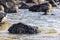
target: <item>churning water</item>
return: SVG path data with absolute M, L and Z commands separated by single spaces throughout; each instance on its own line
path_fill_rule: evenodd
M 12 24 L 21 22 L 28 25 L 34 26 L 38 26 L 40 29 L 40 27 L 47 28 L 55 28 L 59 33 L 60 29 L 60 9 L 56 8 L 51 9 L 53 10 L 52 13 L 48 13 L 48 15 L 43 15 L 42 16 L 43 12 L 31 12 L 27 9 L 19 9 L 19 12 L 17 13 L 8 13 L 7 16 L 7 21 L 11 22 Z M 55 33 L 52 37 L 52 35 L 44 35 L 40 33 L 32 35 L 27 35 L 23 34 L 25 35 L 15 34 L 10 34 L 7 32 L 2 32 L 1 30 L 0 35 L 0 36 L 4 38 L 5 37 L 9 38 L 8 37 L 12 38 L 16 40 L 59 40 L 60 38 L 60 36 L 56 36 Z M 50 15 L 53 14 L 55 15 Z

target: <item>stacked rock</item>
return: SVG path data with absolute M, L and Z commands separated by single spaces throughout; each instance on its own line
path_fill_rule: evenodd
M 32 27 L 32 26 L 21 23 L 16 23 L 18 24 L 14 24 L 8 29 L 9 33 L 16 34 L 34 34 L 39 33 L 37 31 L 38 27 Z

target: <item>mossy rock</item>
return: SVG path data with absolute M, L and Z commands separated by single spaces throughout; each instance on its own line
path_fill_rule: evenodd
M 5 21 L 1 23 L 0 24 L 0 30 L 4 30 L 8 28 L 10 25 L 10 23 L 6 21 Z

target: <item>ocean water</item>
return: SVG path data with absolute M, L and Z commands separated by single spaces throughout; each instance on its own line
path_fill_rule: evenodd
M 53 8 L 53 9 L 52 13 L 48 13 L 48 15 L 43 15 L 42 16 L 43 12 L 32 12 L 27 9 L 19 9 L 19 12 L 17 13 L 11 13 L 7 14 L 7 20 L 12 23 L 12 24 L 21 22 L 25 24 L 35 26 L 42 27 L 51 27 L 60 28 L 59 25 L 60 27 L 60 9 L 56 8 Z M 53 14 L 55 15 L 50 15 Z M 40 25 L 41 25 L 42 26 L 40 26 Z
M 56 29 L 58 33 L 56 34 L 47 34 L 49 35 L 45 34 L 43 33 L 45 32 L 36 34 L 31 35 L 23 34 L 9 34 L 8 32 L 4 31 L 0 31 L 0 37 L 4 37 L 2 38 L 7 37 L 7 38 L 10 37 L 16 40 L 59 40 L 60 38 L 59 32 L 60 34 L 59 30 L 60 32 L 60 9 L 58 8 L 53 8 L 52 11 L 53 9 L 52 13 L 48 13 L 48 15 L 43 15 L 42 16 L 43 12 L 32 12 L 27 9 L 19 9 L 19 12 L 17 13 L 8 13 L 7 16 L 7 21 L 11 22 L 13 24 L 21 22 L 22 23 L 33 26 L 36 26 L 41 29 L 41 28 L 45 29 L 52 28 Z M 50 15 L 53 14 L 55 15 Z

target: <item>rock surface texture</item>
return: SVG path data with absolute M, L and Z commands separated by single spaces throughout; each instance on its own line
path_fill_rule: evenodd
M 14 24 L 8 29 L 9 33 L 18 34 L 36 34 L 37 33 L 37 29 L 39 28 L 35 27 L 29 26 L 22 23 L 17 23 L 19 24 Z

